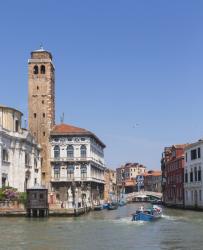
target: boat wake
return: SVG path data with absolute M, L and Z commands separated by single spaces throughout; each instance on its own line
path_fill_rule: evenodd
M 147 223 L 143 221 L 132 221 L 132 217 L 123 217 L 125 218 L 121 218 L 117 220 L 114 220 L 114 223 L 123 224 L 134 225 L 141 226 Z
M 174 221 L 186 221 L 187 219 L 183 217 L 178 217 L 166 215 L 162 215 L 162 219 L 163 218 L 167 220 Z

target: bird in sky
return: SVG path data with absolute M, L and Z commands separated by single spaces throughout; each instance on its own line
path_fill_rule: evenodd
M 133 128 L 135 128 L 139 126 L 140 124 L 139 123 L 135 123 L 133 126 Z

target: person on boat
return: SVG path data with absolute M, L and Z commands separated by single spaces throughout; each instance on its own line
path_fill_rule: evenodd
M 141 208 L 139 209 L 142 213 L 144 210 L 144 206 L 143 205 L 139 207 Z

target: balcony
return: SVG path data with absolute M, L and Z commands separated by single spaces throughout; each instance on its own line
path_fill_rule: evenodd
M 202 182 L 200 181 L 196 181 L 198 182 L 194 182 L 184 183 L 184 187 L 187 188 L 201 188 L 202 186 Z
M 104 179 L 100 179 L 98 178 L 85 176 L 77 177 L 69 177 L 71 176 L 67 177 L 56 176 L 51 178 L 51 182 L 74 182 L 72 181 L 77 182 L 84 182 L 82 181 L 89 182 L 93 182 L 104 183 Z
M 59 157 L 55 158 L 53 157 L 49 160 L 52 162 L 68 162 L 72 163 L 77 162 L 93 162 L 104 167 L 104 163 L 100 162 L 102 161 L 97 160 L 92 157 L 71 157 L 73 158 L 69 157 Z

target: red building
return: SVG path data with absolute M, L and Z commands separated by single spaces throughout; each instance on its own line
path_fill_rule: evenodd
M 158 170 L 151 170 L 143 174 L 144 176 L 144 190 L 146 191 L 157 192 L 161 193 L 161 182 L 162 172 Z
M 183 207 L 184 205 L 184 149 L 186 145 L 187 144 L 182 144 L 184 145 L 174 145 L 170 147 L 167 147 L 167 158 L 165 159 L 162 158 L 162 161 L 165 162 L 164 176 L 162 180 L 162 187 L 164 187 L 163 194 L 163 200 L 166 205 L 171 206 Z

